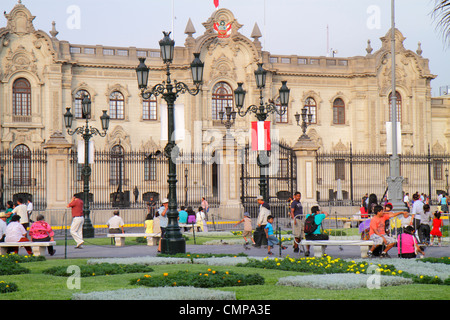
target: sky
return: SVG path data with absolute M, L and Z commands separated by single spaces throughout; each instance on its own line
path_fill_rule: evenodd
M 249 38 L 256 22 L 262 33 L 261 42 L 264 50 L 274 54 L 316 56 L 326 56 L 334 49 L 336 58 L 366 55 L 367 40 L 371 40 L 371 45 L 375 53 L 381 46 L 380 38 L 387 34 L 391 26 L 391 0 L 219 0 L 219 8 L 230 9 L 239 23 L 244 25 L 239 32 Z M 186 38 L 184 31 L 190 17 L 196 30 L 195 38 L 202 35 L 205 29 L 203 25 L 216 9 L 212 0 L 21 0 L 36 18 L 33 23 L 35 27 L 48 33 L 54 20 L 58 33 L 57 38 L 75 44 L 149 48 L 159 48 L 158 42 L 163 36 L 162 31 L 172 31 L 176 45 L 183 46 Z M 450 86 L 450 45 L 446 44 L 431 14 L 436 0 L 395 0 L 395 25 L 406 38 L 404 45 L 406 49 L 416 51 L 420 41 L 423 52 L 422 57 L 429 59 L 430 72 L 438 77 L 431 82 L 433 96 L 439 96 L 441 86 Z M 1 0 L 0 9 L 9 13 L 18 0 Z M 0 27 L 6 26 L 6 17 L 0 17 Z

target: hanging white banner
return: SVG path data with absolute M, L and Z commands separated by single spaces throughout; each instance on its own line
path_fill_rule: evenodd
M 392 153 L 392 122 L 386 122 L 386 150 L 387 154 L 391 155 Z M 400 122 L 397 122 L 397 154 L 401 154 L 402 152 L 401 133 L 401 126 Z
M 185 138 L 185 119 L 184 104 L 175 104 L 174 109 L 174 121 L 175 119 L 174 128 L 174 133 L 175 141 L 184 140 Z M 168 140 L 168 123 L 167 104 L 161 104 L 160 107 L 161 131 L 161 140 L 166 141 Z
M 85 162 L 85 141 L 83 140 L 79 141 L 78 142 L 77 150 L 78 160 L 78 164 L 84 164 Z M 89 142 L 89 149 L 88 160 L 89 164 L 93 164 L 94 162 L 94 143 L 91 139 Z

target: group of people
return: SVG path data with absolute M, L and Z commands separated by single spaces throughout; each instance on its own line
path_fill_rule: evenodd
M 151 198 L 147 205 L 148 211 L 144 222 L 145 228 L 145 233 L 161 233 L 161 239 L 163 239 L 169 222 L 167 214 L 169 200 L 166 198 L 162 199 L 160 207 L 156 210 L 156 202 Z M 198 209 L 198 213 L 195 213 L 191 206 L 186 207 L 182 205 L 179 210 L 177 219 L 179 224 L 195 224 L 198 231 L 207 232 L 207 213 L 209 210 L 209 205 L 204 196 L 202 197 L 201 204 Z M 158 252 L 161 252 L 161 240 L 158 246 Z
M 294 252 L 299 252 L 299 244 L 304 235 L 306 240 L 328 240 L 328 235 L 322 233 L 321 228 L 322 222 L 329 214 L 319 209 L 319 206 L 313 206 L 310 213 L 304 215 L 300 192 L 295 192 L 289 206 L 290 210 L 290 215 L 292 220 L 293 234 L 295 239 L 293 248 Z M 251 216 L 245 211 L 243 219 L 235 225 L 244 224 L 243 238 L 246 246 L 250 245 L 248 239 L 251 239 L 254 247 L 259 248 L 263 245 L 267 245 L 268 255 L 273 255 L 272 250 L 275 245 L 279 244 L 283 250 L 288 248 L 282 245 L 276 237 L 273 230 L 273 224 L 274 218 L 271 214 L 269 203 L 265 202 L 263 196 L 258 196 L 257 201 L 259 205 L 259 211 L 256 223 L 257 225 L 253 233 Z M 304 226 L 306 221 L 311 219 L 316 227 L 309 232 L 305 232 Z M 305 256 L 310 256 L 310 247 L 309 244 L 306 248 Z
M 430 206 L 425 195 L 420 195 L 417 191 L 412 197 L 412 201 L 409 200 L 409 193 L 405 194 L 404 201 L 406 210 L 398 212 L 391 212 L 393 205 L 389 202 L 382 206 L 376 203 L 376 196 L 372 195 L 367 198 L 363 197 L 363 201 L 361 206 L 366 208 L 360 211 L 368 215 L 364 217 L 361 213 L 361 217 L 370 219 L 370 224 L 368 229 L 362 232 L 362 239 L 371 240 L 375 243 L 368 251 L 368 256 L 372 257 L 377 247 L 385 246 L 380 255 L 384 257 L 388 256 L 388 251 L 396 245 L 399 257 L 408 258 L 416 257 L 418 253 L 425 255 L 423 246 L 432 245 L 436 237 L 440 246 L 441 244 L 443 221 L 441 218 L 441 212 L 438 210 L 432 214 Z M 368 230 L 367 237 L 364 236 Z M 390 219 L 398 216 L 396 219 Z
M 10 201 L 7 202 L 7 208 L 5 212 L 0 212 L 0 242 L 12 243 L 17 242 L 29 242 L 31 238 L 31 242 L 44 242 L 53 241 L 54 233 L 42 214 L 38 214 L 35 221 L 31 220 L 32 216 L 33 206 L 29 199 L 25 205 L 23 198 L 18 198 L 16 202 Z M 14 252 L 18 255 L 19 247 L 8 247 L 8 253 Z M 48 252 L 50 255 L 54 255 L 56 251 L 52 246 L 48 246 Z M 25 246 L 26 251 L 29 255 L 33 254 L 31 247 Z

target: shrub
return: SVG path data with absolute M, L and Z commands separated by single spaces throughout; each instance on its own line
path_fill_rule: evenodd
M 101 264 L 87 265 L 80 266 L 80 276 L 83 277 L 118 274 L 133 273 L 147 272 L 151 272 L 154 270 L 152 268 L 146 265 L 134 264 L 126 265 L 103 263 L 99 263 Z M 58 276 L 68 276 L 72 274 L 67 272 L 67 267 L 61 266 L 57 266 L 44 270 L 43 273 Z
M 17 285 L 14 283 L 8 283 L 4 281 L 0 281 L 0 295 L 1 293 L 5 293 L 14 292 L 18 290 L 18 289 Z
M 30 270 L 22 266 L 18 263 L 12 260 L 6 259 L 0 259 L 0 275 L 8 275 L 23 274 L 30 273 Z
M 131 284 L 147 286 L 148 287 L 161 287 L 190 286 L 202 288 L 207 288 L 231 286 L 264 285 L 264 278 L 258 274 L 246 275 L 225 271 L 217 271 L 209 269 L 205 272 L 199 272 L 181 271 L 174 273 L 165 273 L 161 275 L 152 276 L 150 275 L 145 275 L 137 279 L 131 280 Z

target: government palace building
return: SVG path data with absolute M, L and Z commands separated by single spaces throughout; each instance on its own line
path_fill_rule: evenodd
M 339 201 L 357 205 L 365 193 L 376 193 L 380 199 L 385 192 L 389 162 L 387 153 L 391 139 L 387 125 L 391 120 L 391 29 L 377 39 L 362 44 L 360 56 L 344 57 L 274 55 L 262 49 L 260 28 L 255 24 L 250 35 L 241 34 L 242 25 L 230 10 L 222 8 L 205 17 L 204 30 L 195 30 L 190 19 L 185 29 L 185 42 L 176 44 L 173 61 L 170 68 L 172 78 L 193 88 L 190 65 L 196 52 L 204 64 L 203 82 L 198 95 L 180 94 L 175 102 L 175 124 L 182 158 L 177 165 L 177 196 L 180 204 L 198 205 L 203 195 L 214 205 L 239 206 L 246 202 L 256 202 L 260 174 L 255 155 L 251 148 L 250 124 L 257 119 L 253 114 L 237 115 L 228 132 L 221 115 L 228 106 L 235 110 L 234 91 L 241 82 L 246 93 L 244 107 L 259 103 L 260 92 L 256 85 L 254 73 L 260 62 L 267 73 L 266 85 L 262 92 L 264 101 L 280 107 L 278 90 L 285 80 L 290 92 L 287 110 L 284 114 L 269 114 L 272 145 L 269 190 L 271 201 L 287 200 L 286 195 L 300 190 L 304 202 Z M 78 44 L 59 39 L 55 22 L 50 31 L 36 30 L 32 23 L 35 17 L 20 1 L 5 15 L 0 30 L 0 152 L 2 205 L 21 194 L 30 195 L 38 208 L 65 208 L 74 193 L 82 192 L 82 164 L 78 154 L 85 151 L 82 135 L 68 134 L 63 117 L 69 107 L 74 117 L 72 129 L 84 125 L 82 106 L 83 96 L 90 97 L 92 111 L 88 124 L 102 130 L 100 118 L 105 110 L 111 119 L 105 137 L 92 136 L 95 153 L 90 181 L 93 206 L 108 207 L 118 192 L 123 194 L 120 205 L 131 206 L 148 201 L 150 196 L 167 197 L 167 170 L 163 151 L 167 141 L 167 104 L 159 97 L 142 98 L 135 71 L 141 57 L 149 68 L 149 87 L 166 80 L 166 71 L 157 42 L 154 48 L 119 47 Z M 450 141 L 450 96 L 431 97 L 431 82 L 438 76 L 430 73 L 429 64 L 420 47 L 404 48 L 405 35 L 395 29 L 397 119 L 400 124 L 400 149 L 404 192 L 431 194 L 434 199 L 438 191 L 448 189 L 448 176 Z M 303 137 L 302 118 L 298 124 L 295 115 L 300 114 L 305 107 L 309 115 Z M 227 28 L 218 31 L 217 25 Z

